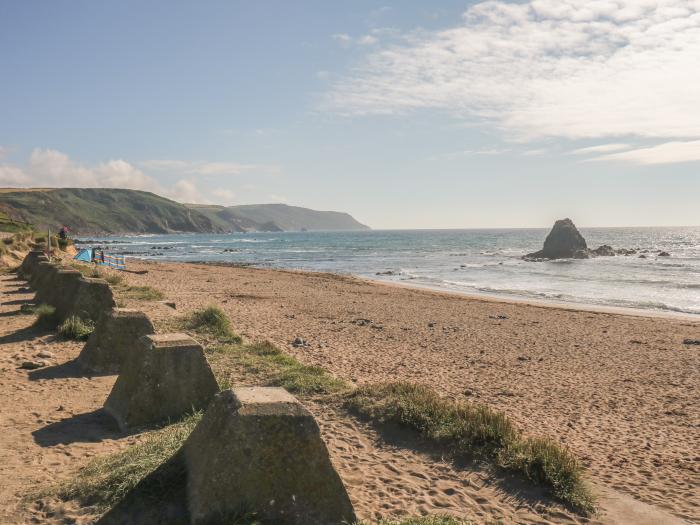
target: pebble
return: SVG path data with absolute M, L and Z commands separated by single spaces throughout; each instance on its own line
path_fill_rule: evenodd
M 683 344 L 688 345 L 700 345 L 700 339 L 685 339 L 683 342 Z
M 307 347 L 308 345 L 307 341 L 300 337 L 296 337 L 290 344 L 294 347 Z
M 24 369 L 31 370 L 41 368 L 47 366 L 47 363 L 43 361 L 25 361 L 20 365 L 19 369 Z
M 40 358 L 50 358 L 54 357 L 53 353 L 44 350 L 37 353 L 36 356 Z

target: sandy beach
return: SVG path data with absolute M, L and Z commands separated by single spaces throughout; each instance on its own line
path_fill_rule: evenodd
M 700 520 L 700 413 L 699 406 L 700 354 L 697 347 L 683 344 L 685 338 L 700 338 L 700 320 L 629 315 L 483 299 L 381 284 L 338 275 L 211 265 L 131 261 L 128 268 L 147 274 L 124 273 L 129 284 L 154 286 L 165 294 L 165 301 L 131 301 L 124 305 L 143 310 L 158 324 L 195 308 L 215 304 L 227 311 L 237 331 L 249 340 L 270 340 L 304 363 L 322 366 L 338 377 L 358 383 L 405 380 L 429 385 L 445 396 L 484 403 L 507 413 L 527 434 L 553 437 L 571 449 L 587 468 L 587 479 L 602 490 L 610 490 L 691 523 Z M 138 439 L 104 431 L 99 411 L 115 377 L 87 378 L 71 367 L 81 345 L 56 341 L 52 335 L 34 336 L 27 327 L 32 319 L 11 313 L 32 296 L 21 292 L 21 283 L 3 277 L 2 389 L 3 407 L 3 478 L 12 480 L 2 491 L 3 522 L 66 523 L 92 523 L 89 512 L 63 508 L 32 508 L 29 515 L 19 507 L 18 496 L 33 486 L 71 476 L 88 458 L 122 448 Z M 311 404 L 334 462 L 362 519 L 444 512 L 480 523 L 498 519 L 506 523 L 575 523 L 585 521 L 560 507 L 538 503 L 536 494 L 506 486 L 489 471 L 462 469 L 422 451 L 383 440 L 372 428 L 328 406 Z M 53 354 L 51 369 L 31 372 L 16 369 L 17 363 L 48 346 Z M 609 519 L 603 512 L 593 523 L 636 523 Z M 296 336 L 305 339 L 309 346 L 298 349 L 290 344 Z
M 448 397 L 472 399 L 504 411 L 528 433 L 555 436 L 584 462 L 593 480 L 688 519 L 700 517 L 700 353 L 696 347 L 683 345 L 683 339 L 700 337 L 700 320 L 663 318 L 577 310 L 464 297 L 451 294 L 384 285 L 338 275 L 220 266 L 132 262 L 133 269 L 148 269 L 147 275 L 129 275 L 129 282 L 157 287 L 183 311 L 218 303 L 230 316 L 237 330 L 249 339 L 269 339 L 305 363 L 320 365 L 340 377 L 360 383 L 402 379 L 427 384 Z M 155 319 L 173 315 L 173 309 L 160 304 L 150 304 L 146 311 Z M 289 343 L 297 336 L 309 341 L 309 348 L 295 348 Z

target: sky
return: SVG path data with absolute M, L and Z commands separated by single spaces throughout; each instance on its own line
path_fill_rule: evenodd
M 548 227 L 557 218 L 570 217 L 580 226 L 700 225 L 700 0 L 367 1 L 154 1 L 6 0 L 0 1 L 0 187 L 122 187 L 152 191 L 179 201 L 228 205 L 279 202 L 319 209 L 345 211 L 374 228 Z

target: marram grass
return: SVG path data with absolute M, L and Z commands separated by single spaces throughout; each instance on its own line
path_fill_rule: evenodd
M 265 386 L 272 386 L 281 387 L 298 396 L 323 395 L 335 394 L 349 389 L 349 385 L 343 381 L 334 377 L 322 368 L 303 364 L 285 353 L 268 341 L 243 345 L 216 345 L 210 348 L 212 360 L 217 370 L 223 370 L 239 368 L 243 370 L 247 376 L 255 377 L 257 382 Z M 229 383 L 228 377 L 223 377 L 221 382 Z
M 205 308 L 194 310 L 181 320 L 183 327 L 213 338 L 220 342 L 227 343 L 242 343 L 242 338 L 234 332 L 229 319 L 224 311 L 217 306 L 211 305 Z
M 70 316 L 63 321 L 58 327 L 58 334 L 65 339 L 80 341 L 84 341 L 88 339 L 89 335 L 94 331 L 95 327 L 93 322 L 89 320 L 85 320 L 77 316 Z
M 550 490 L 553 496 L 580 514 L 589 515 L 595 510 L 593 498 L 582 477 L 583 469 L 571 452 L 551 439 L 523 437 L 505 414 L 485 406 L 467 402 L 455 402 L 441 398 L 437 393 L 425 386 L 399 382 L 361 386 L 348 395 L 345 403 L 348 408 L 366 418 L 377 421 L 395 423 L 415 430 L 426 439 L 440 445 L 455 456 L 478 457 L 489 461 L 501 468 L 518 474 Z

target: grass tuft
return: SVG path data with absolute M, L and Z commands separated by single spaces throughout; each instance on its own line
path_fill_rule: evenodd
M 593 499 L 582 478 L 582 467 L 570 452 L 552 440 L 523 437 L 506 415 L 482 405 L 465 402 L 454 402 L 442 398 L 428 387 L 407 383 L 389 383 L 363 386 L 352 392 L 346 398 L 346 407 L 366 418 L 385 423 L 395 423 L 415 430 L 423 437 L 444 447 L 455 456 L 478 457 L 492 461 L 498 467 L 515 472 L 534 482 L 550 489 L 553 496 L 583 515 L 589 515 L 594 511 Z
M 184 328 L 195 331 L 199 333 L 213 337 L 219 342 L 228 343 L 242 343 L 242 338 L 234 332 L 229 319 L 224 311 L 217 306 L 212 305 L 205 308 L 196 310 L 190 313 L 181 320 Z
M 85 320 L 77 316 L 70 316 L 59 325 L 58 330 L 59 335 L 65 339 L 79 341 L 83 341 L 87 340 L 90 334 L 94 331 L 95 327 L 93 322 L 89 320 Z
M 19 309 L 20 314 L 25 315 L 34 315 L 36 312 L 37 306 L 33 304 L 29 303 L 25 303 L 20 306 L 20 311 Z
M 284 388 L 291 393 L 302 396 L 317 395 L 329 395 L 345 391 L 350 387 L 347 383 L 334 377 L 321 367 L 305 365 L 283 352 L 268 341 L 243 345 L 218 345 L 211 348 L 213 364 L 217 370 L 243 369 L 247 376 L 256 376 L 256 381 L 265 386 L 275 386 Z M 226 384 L 230 382 L 227 377 L 222 377 L 219 384 Z
M 58 320 L 56 316 L 56 308 L 47 304 L 40 304 L 34 308 L 34 313 L 37 317 L 35 322 L 35 326 L 45 329 L 54 329 L 58 323 Z
M 149 286 L 128 286 L 118 290 L 119 295 L 125 299 L 128 299 L 142 301 L 151 301 L 162 300 L 165 296 L 161 291 Z
M 171 459 L 183 444 L 201 417 L 201 413 L 195 413 L 178 422 L 148 434 L 144 441 L 132 446 L 121 452 L 93 460 L 81 470 L 75 478 L 68 482 L 54 487 L 43 495 L 56 495 L 64 500 L 76 500 L 85 506 L 94 506 L 103 511 L 117 504 L 142 481 Z M 156 504 L 162 502 L 171 493 L 180 490 L 185 482 L 184 466 L 175 462 L 161 473 L 157 481 L 149 485 L 153 488 L 144 495 Z

